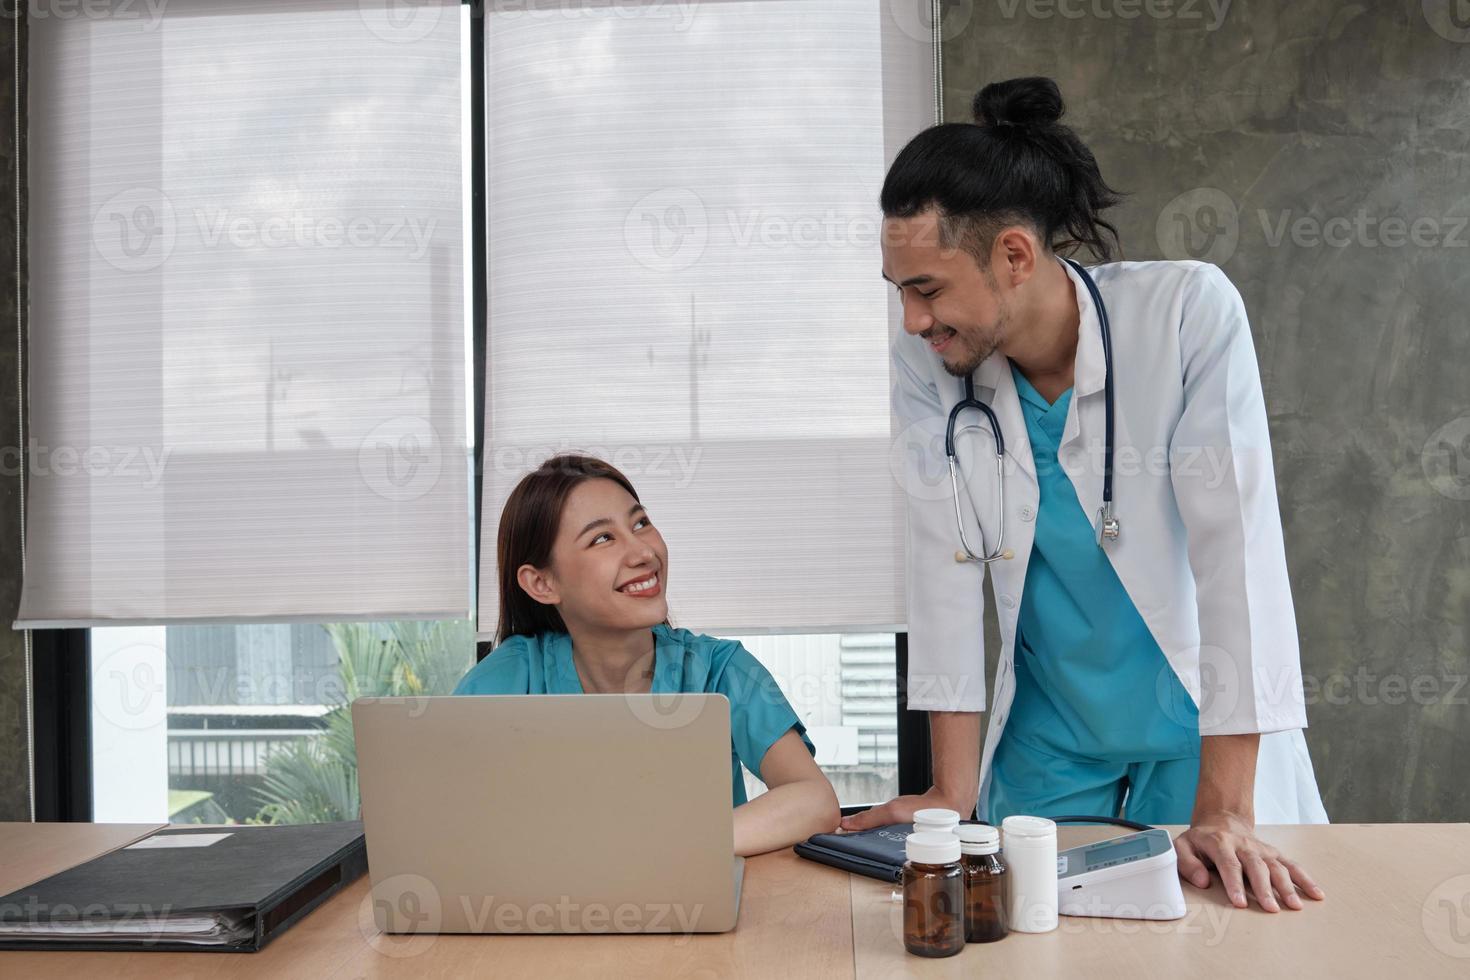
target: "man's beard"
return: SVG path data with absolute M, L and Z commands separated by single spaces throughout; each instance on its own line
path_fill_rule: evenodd
M 991 339 L 986 346 L 978 350 L 972 350 L 964 360 L 954 363 L 941 358 L 945 371 L 955 377 L 963 378 L 972 375 L 979 367 L 998 347 L 998 343 Z M 957 341 L 964 338 L 957 337 Z
M 993 329 L 978 347 L 974 346 L 968 334 L 962 334 L 956 329 L 955 342 L 961 343 L 970 353 L 961 361 L 953 364 L 948 360 L 941 358 L 945 371 L 955 377 L 967 377 L 973 374 L 983 362 L 996 352 L 1007 335 L 1009 323 L 1008 311 L 1002 309 Z

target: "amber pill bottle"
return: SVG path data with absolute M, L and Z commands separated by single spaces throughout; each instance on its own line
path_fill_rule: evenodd
M 1006 902 L 1007 890 L 1007 868 L 999 852 L 999 830 L 992 826 L 977 824 L 963 824 L 956 829 L 961 845 L 961 863 L 965 885 L 965 929 L 967 942 L 976 943 L 992 942 L 1004 938 L 1008 933 Z
M 964 880 L 960 860 L 960 839 L 952 833 L 921 833 L 910 834 L 905 843 L 907 861 L 902 870 L 904 944 L 908 953 L 929 957 L 946 957 L 959 953 L 965 947 L 964 912 Z

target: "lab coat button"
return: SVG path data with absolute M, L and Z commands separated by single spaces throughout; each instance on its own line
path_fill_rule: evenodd
M 1035 515 L 1033 508 L 1028 505 L 1020 507 L 1020 516 L 1022 520 L 1028 522 L 1032 521 Z
M 1015 607 L 1016 602 L 1013 596 L 1007 594 L 1000 597 L 1000 602 L 1005 608 L 1010 609 Z

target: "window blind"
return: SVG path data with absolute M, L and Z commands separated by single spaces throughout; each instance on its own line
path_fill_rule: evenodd
M 890 464 L 889 343 L 899 312 L 881 275 L 879 190 L 888 164 L 910 137 L 933 122 L 933 59 L 926 0 L 723 0 L 647 3 L 489 2 L 485 14 L 489 320 L 479 621 L 482 636 L 494 633 L 497 617 L 495 546 L 500 510 L 515 482 L 553 452 L 584 451 L 601 456 L 627 473 L 668 542 L 670 612 L 677 624 L 709 632 L 793 632 L 891 628 L 904 620 L 902 505 Z
M 30 27 L 30 283 L 27 567 L 18 627 L 464 617 L 470 613 L 471 544 L 465 385 L 462 100 L 463 40 L 458 2 L 432 0 L 409 5 L 353 0 L 171 0 L 165 5 L 89 5 L 68 17 L 33 18 Z

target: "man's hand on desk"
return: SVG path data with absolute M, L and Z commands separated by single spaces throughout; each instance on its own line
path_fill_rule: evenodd
M 1269 912 L 1278 912 L 1282 905 L 1295 910 L 1304 906 L 1297 890 L 1318 901 L 1326 897 L 1322 890 L 1299 864 L 1282 856 L 1278 850 L 1255 836 L 1253 822 L 1227 810 L 1196 812 L 1193 824 L 1175 839 L 1179 876 L 1201 889 L 1210 887 L 1210 867 L 1220 875 L 1227 896 L 1235 907 L 1244 908 L 1248 905 L 1244 879 L 1249 879 L 1251 891 L 1263 909 Z
M 1283 904 L 1294 911 L 1304 907 L 1297 890 L 1318 901 L 1326 895 L 1298 863 L 1284 858 L 1276 848 L 1256 838 L 1253 806 L 1256 762 L 1260 735 L 1253 733 L 1203 736 L 1201 742 L 1199 780 L 1189 829 L 1175 839 L 1179 876 L 1200 888 L 1209 888 L 1211 866 L 1220 877 L 1227 896 L 1235 907 L 1247 908 L 1246 881 L 1261 907 L 1268 912 L 1278 912 Z
M 962 819 L 968 818 L 975 809 L 979 786 L 981 726 L 979 712 L 947 712 L 929 711 L 928 715 L 934 783 L 924 794 L 900 796 L 882 805 L 842 819 L 841 830 L 856 831 L 892 824 L 912 822 L 914 811 L 927 808 L 949 809 L 959 813 Z
M 922 795 L 909 795 L 897 797 L 889 802 L 843 818 L 840 829 L 846 831 L 859 831 L 892 824 L 910 823 L 916 811 L 927 808 L 937 808 L 950 809 L 964 814 L 966 808 L 939 794 L 936 789 L 932 788 Z

